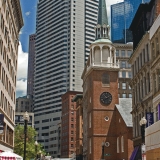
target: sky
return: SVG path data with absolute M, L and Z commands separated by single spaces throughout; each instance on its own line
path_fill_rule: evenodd
M 21 97 L 26 95 L 27 85 L 27 78 L 28 60 L 28 53 L 29 35 L 30 35 L 35 33 L 36 21 L 36 16 L 37 4 L 38 0 L 20 0 L 21 7 L 24 24 L 19 34 L 19 40 L 18 59 L 18 65 L 17 82 L 16 93 L 16 97 Z M 106 0 L 107 10 L 108 18 L 110 19 L 110 5 L 113 4 L 124 1 L 122 0 Z M 109 21 L 110 24 L 110 20 Z

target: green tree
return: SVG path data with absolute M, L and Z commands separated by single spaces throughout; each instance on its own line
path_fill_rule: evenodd
M 30 127 L 32 126 L 27 126 L 27 131 L 26 148 L 26 160 L 31 160 L 29 159 L 34 158 L 36 157 L 36 153 L 35 138 L 37 134 L 37 133 L 34 128 Z M 14 148 L 14 152 L 23 157 L 24 149 L 24 127 L 23 125 L 19 125 L 15 127 L 15 131 Z M 45 155 L 45 151 L 42 149 L 42 145 L 39 143 L 38 142 L 37 148 L 37 152 L 41 151 L 41 153 Z

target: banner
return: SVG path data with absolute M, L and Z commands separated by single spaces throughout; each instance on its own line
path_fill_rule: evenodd
M 153 112 L 147 112 L 146 114 L 146 118 L 147 122 L 146 127 L 147 127 L 153 124 L 154 123 Z
M 0 134 L 2 134 L 4 129 L 4 115 L 2 114 L 0 114 Z

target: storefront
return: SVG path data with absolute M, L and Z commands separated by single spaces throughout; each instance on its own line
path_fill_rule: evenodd
M 156 160 L 160 159 L 160 137 L 159 139 L 160 131 L 160 121 L 158 121 L 156 122 L 147 128 L 146 127 L 145 134 L 145 140 L 146 144 L 145 142 L 146 148 L 146 159 L 149 160 Z

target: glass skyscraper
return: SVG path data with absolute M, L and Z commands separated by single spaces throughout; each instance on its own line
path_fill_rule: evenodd
M 150 1 L 151 0 L 124 0 L 124 2 L 116 3 L 118 4 L 111 5 L 111 36 L 112 42 L 123 43 L 132 42 L 132 35 L 130 31 L 129 30 L 130 25 L 138 8 L 141 3 L 146 3 Z

